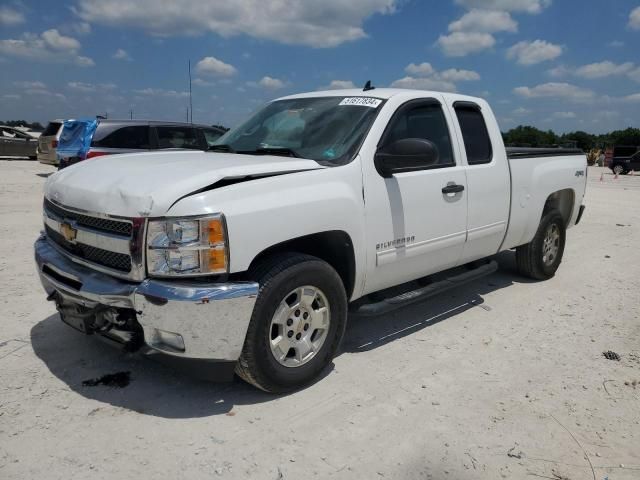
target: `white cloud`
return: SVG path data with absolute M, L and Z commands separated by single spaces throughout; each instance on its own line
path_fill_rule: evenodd
M 155 97 L 181 98 L 189 98 L 189 92 L 183 91 L 167 90 L 156 88 L 149 88 L 134 90 L 133 93 L 144 96 Z
M 92 59 L 77 54 L 81 46 L 79 41 L 72 37 L 65 36 L 60 34 L 57 29 L 50 29 L 39 35 L 28 33 L 23 34 L 22 38 L 18 39 L 8 39 L 0 40 L 0 53 L 10 56 L 25 58 L 41 61 L 64 63 L 74 63 L 80 66 L 91 66 L 95 65 Z
M 410 75 L 392 82 L 391 87 L 430 90 L 438 90 L 450 92 L 456 91 L 456 82 L 465 81 L 474 81 L 480 79 L 480 75 L 475 71 L 458 69 L 453 68 L 438 72 L 429 62 L 424 62 L 419 64 L 411 63 L 404 69 Z
M 564 77 L 570 74 L 571 70 L 565 66 L 564 65 L 560 65 L 558 66 L 553 68 L 547 71 L 548 74 L 553 77 L 557 78 Z
M 269 76 L 265 76 L 257 82 L 247 82 L 247 85 L 251 87 L 261 87 L 266 89 L 275 90 L 280 89 L 286 86 L 287 84 L 285 81 L 275 78 Z
M 236 0 L 231 2 L 227 0 L 175 0 L 163 3 L 160 9 L 156 0 L 138 0 L 134 2 L 127 0 L 78 0 L 77 13 L 84 21 L 121 27 L 126 26 L 138 27 L 156 35 L 164 36 L 201 34 L 207 32 L 213 32 L 224 37 L 246 35 L 288 44 L 299 44 L 317 47 L 333 47 L 345 42 L 361 39 L 367 36 L 363 28 L 364 21 L 375 14 L 392 14 L 399 0 L 324 0 L 320 2 L 302 2 L 298 0 Z
M 196 66 L 196 70 L 199 74 L 220 77 L 229 77 L 234 75 L 238 72 L 235 67 L 220 60 L 212 56 L 208 56 L 199 61 Z
M 628 73 L 628 77 L 637 82 L 640 82 L 640 67 L 638 67 Z
M 531 14 L 538 14 L 552 3 L 552 0 L 456 0 L 456 3 L 470 9 L 475 8 L 490 10 L 497 10 L 517 12 L 523 12 Z
M 624 96 L 624 100 L 632 102 L 640 102 L 640 93 L 636 93 L 636 94 L 629 95 L 625 97 Z
M 429 77 L 420 77 L 418 78 L 410 76 L 406 76 L 391 83 L 391 87 L 396 88 L 403 88 L 425 90 L 432 90 L 450 92 L 456 92 L 456 86 L 453 82 Z
M 193 80 L 193 84 L 199 86 L 204 87 L 208 87 L 213 86 L 217 83 L 210 81 L 208 81 L 200 78 L 196 78 Z
M 603 61 L 584 65 L 576 69 L 575 75 L 585 78 L 591 79 L 602 78 L 610 76 L 622 75 L 630 73 L 634 67 L 634 63 L 628 62 L 621 64 L 616 64 L 610 61 Z
M 429 62 L 425 62 L 418 64 L 412 63 L 407 66 L 405 70 L 408 74 L 418 76 L 427 76 L 432 74 L 436 71 Z
M 507 51 L 507 58 L 516 60 L 518 64 L 525 65 L 532 65 L 540 63 L 544 61 L 552 60 L 560 56 L 563 50 L 562 46 L 553 44 L 542 40 L 536 40 L 532 42 L 524 41 L 519 42 L 511 47 Z
M 24 89 L 45 89 L 47 88 L 45 84 L 43 82 L 39 81 L 16 81 L 12 83 L 16 86 L 16 87 Z
M 511 112 L 515 115 L 523 115 L 531 113 L 531 110 L 527 109 L 523 107 L 520 107 Z
M 71 37 L 65 36 L 60 34 L 57 29 L 51 29 L 42 33 L 41 36 L 45 43 L 51 48 L 57 50 L 78 50 L 80 47 L 80 42 L 75 39 Z
M 458 20 L 450 23 L 448 28 L 450 32 L 461 31 L 466 31 L 491 33 L 503 31 L 512 32 L 517 32 L 518 28 L 517 22 L 513 20 L 508 12 L 503 11 L 481 10 L 473 9 L 465 14 Z
M 25 22 L 25 17 L 21 12 L 5 6 L 1 6 L 0 9 L 0 25 L 11 26 L 17 25 Z
M 452 68 L 440 72 L 437 76 L 442 79 L 455 82 L 462 81 L 473 81 L 480 80 L 480 76 L 477 72 L 469 70 L 458 69 Z
M 21 99 L 21 95 L 19 94 L 3 94 L 2 97 L 3 99 L 10 100 L 19 100 Z
M 525 87 L 527 86 L 518 87 L 513 90 L 515 94 L 527 98 L 556 98 L 574 100 L 586 100 L 594 97 L 594 92 L 590 90 L 567 83 L 550 82 L 550 83 L 541 84 L 534 87 Z
M 615 40 L 608 43 L 607 46 L 615 48 L 620 48 L 625 46 L 625 44 L 623 41 Z
M 327 90 L 348 89 L 352 89 L 357 88 L 353 82 L 349 80 L 332 80 L 329 84 L 320 88 L 320 90 Z
M 132 61 L 131 57 L 127 51 L 121 48 L 118 48 L 114 53 L 112 56 L 113 59 L 125 61 Z
M 96 84 L 81 82 L 74 81 L 69 83 L 68 81 L 67 86 L 71 89 L 83 92 L 94 92 L 98 90 L 103 90 L 107 91 L 114 90 L 117 86 L 112 83 L 106 83 Z
M 493 47 L 495 44 L 495 39 L 491 34 L 476 32 L 453 32 L 452 34 L 440 36 L 437 42 L 445 55 L 455 57 L 461 57 Z
M 576 114 L 574 112 L 568 111 L 565 111 L 561 112 L 554 112 L 551 116 L 557 119 L 571 119 L 576 118 Z
M 636 30 L 640 30 L 640 6 L 638 6 L 630 12 L 628 25 L 630 29 Z
M 71 24 L 69 27 L 70 30 L 79 35 L 85 35 L 91 33 L 92 29 L 90 24 L 86 22 L 78 22 Z

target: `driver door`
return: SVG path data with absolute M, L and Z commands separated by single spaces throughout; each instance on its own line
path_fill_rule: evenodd
M 391 118 L 378 144 L 379 150 L 399 140 L 406 138 L 420 138 L 432 142 L 437 150 L 437 158 L 434 163 L 421 170 L 394 174 L 389 178 L 385 178 L 374 168 L 366 168 L 366 221 L 368 252 L 368 268 L 364 293 L 376 291 L 456 266 L 461 258 L 466 238 L 467 216 L 466 168 L 461 164 L 457 142 L 453 142 L 448 114 L 438 99 L 431 98 L 410 100 L 399 107 Z M 374 162 L 374 158 L 366 158 L 363 162 Z

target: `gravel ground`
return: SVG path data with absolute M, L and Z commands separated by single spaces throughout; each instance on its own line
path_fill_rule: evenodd
M 172 478 L 244 478 L 267 479 L 344 478 L 527 479 L 640 479 L 640 383 L 640 266 L 640 177 L 614 177 L 602 168 L 590 168 L 586 213 L 580 226 L 569 231 L 564 261 L 554 279 L 536 284 L 515 275 L 512 253 L 500 254 L 501 271 L 438 298 L 379 317 L 350 319 L 343 350 L 324 379 L 303 391 L 282 397 L 263 394 L 237 380 L 230 384 L 211 384 L 189 379 L 148 358 L 116 351 L 94 338 L 83 336 L 61 323 L 38 282 L 32 258 L 32 244 L 41 226 L 42 183 L 54 168 L 29 161 L 0 161 L 0 276 L 3 289 L 0 295 L 0 479 Z M 82 381 L 118 371 L 131 371 L 131 383 L 124 388 L 82 386 Z M 604 350 L 619 353 L 620 361 L 605 359 Z

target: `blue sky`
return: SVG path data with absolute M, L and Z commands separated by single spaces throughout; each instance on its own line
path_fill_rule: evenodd
M 523 123 L 561 132 L 579 129 L 597 133 L 632 126 L 640 128 L 640 0 L 288 0 L 76 0 L 56 2 L 7 0 L 0 7 L 0 119 L 22 119 L 45 122 L 53 118 L 92 115 L 106 112 L 113 118 L 146 118 L 184 120 L 188 103 L 187 60 L 192 61 L 194 122 L 235 125 L 267 100 L 290 93 L 352 85 L 361 86 L 370 78 L 375 85 L 454 91 L 488 98 L 504 130 Z

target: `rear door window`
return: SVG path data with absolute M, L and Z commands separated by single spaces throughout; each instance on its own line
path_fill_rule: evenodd
M 93 138 L 92 146 L 104 148 L 133 149 L 150 149 L 149 130 L 149 126 L 132 126 L 117 128 L 108 128 L 112 126 L 102 124 L 98 126 Z
M 180 126 L 158 126 L 156 128 L 158 140 L 158 148 L 163 149 L 173 148 L 192 149 L 196 149 L 203 150 L 204 148 L 196 129 L 192 127 Z
M 492 145 L 482 113 L 479 107 L 474 105 L 469 105 L 465 104 L 455 104 L 454 107 L 463 137 L 468 164 L 471 165 L 490 163 L 492 159 Z
M 61 126 L 61 123 L 55 122 L 50 122 L 42 133 L 41 136 L 56 136 Z

